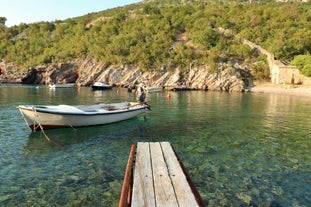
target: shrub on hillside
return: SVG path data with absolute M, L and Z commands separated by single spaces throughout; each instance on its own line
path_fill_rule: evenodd
M 295 57 L 291 62 L 291 64 L 297 66 L 300 71 L 306 76 L 311 77 L 311 55 L 297 55 L 299 56 L 295 56 Z

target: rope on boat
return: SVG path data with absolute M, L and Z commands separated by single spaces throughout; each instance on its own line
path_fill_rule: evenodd
M 35 107 L 32 107 L 32 109 L 34 112 L 35 113 L 36 121 L 41 131 L 41 132 L 45 137 L 48 141 L 52 142 L 50 138 L 48 137 L 44 131 L 44 130 L 39 120 L 39 116 L 38 115 Z M 36 128 L 34 124 L 34 126 L 34 131 Z
M 66 119 L 67 124 L 68 124 L 75 132 L 77 129 L 73 127 L 71 123 Z
M 33 112 L 34 111 L 36 119 L 35 121 L 36 121 L 40 129 L 42 134 L 45 136 L 46 140 L 58 146 L 62 147 L 64 146 L 62 146 L 48 137 L 43 128 L 39 120 L 39 115 L 38 115 L 35 107 L 32 107 Z M 37 127 L 36 128 L 34 123 L 34 131 Z

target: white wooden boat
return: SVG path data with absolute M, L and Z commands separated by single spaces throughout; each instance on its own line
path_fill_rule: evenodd
M 54 84 L 49 84 L 49 88 L 53 89 L 58 88 L 71 88 L 75 87 L 76 84 L 74 83 L 60 84 L 56 84 L 52 83 Z
M 93 90 L 104 90 L 111 89 L 112 87 L 112 86 L 104 82 L 93 82 L 95 83 L 91 85 L 93 86 L 91 86 Z
M 81 127 L 99 125 L 107 124 L 121 121 L 129 119 L 134 117 L 144 112 L 148 109 L 150 109 L 149 105 L 145 103 L 129 102 L 125 102 L 123 103 L 119 103 L 105 104 L 103 103 L 91 105 L 74 105 L 76 106 L 68 105 L 21 105 L 17 107 L 21 113 L 27 125 L 34 131 L 38 129 L 50 129 L 54 128 L 75 127 Z
M 149 93 L 154 92 L 158 92 L 162 91 L 162 87 L 155 87 L 157 86 L 151 87 L 146 86 L 145 85 L 144 90 Z

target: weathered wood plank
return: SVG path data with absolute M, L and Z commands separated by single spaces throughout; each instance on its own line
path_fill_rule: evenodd
M 151 165 L 149 143 L 147 143 L 139 142 L 137 146 L 136 160 L 134 174 L 134 178 L 132 198 L 132 202 L 131 206 L 136 207 L 154 207 L 156 206 L 155 202 L 155 198 L 153 186 L 152 167 Z
M 172 181 L 177 199 L 180 207 L 197 207 L 199 206 L 189 184 L 185 175 L 173 150 L 172 147 L 169 142 L 161 142 L 161 145 L 166 162 L 168 170 L 168 172 Z
M 132 207 L 196 207 L 203 206 L 202 202 L 182 164 L 178 159 L 178 158 L 169 142 L 139 142 L 137 146 L 136 161 L 134 171 L 134 176 L 132 197 L 131 204 Z
M 158 143 L 150 143 L 150 148 L 152 164 L 153 173 L 154 181 L 154 188 L 155 192 L 156 204 L 159 207 L 171 207 L 178 206 L 178 204 L 172 183 L 170 178 L 168 172 L 164 157 L 163 156 L 162 149 L 160 143 L 156 142 Z

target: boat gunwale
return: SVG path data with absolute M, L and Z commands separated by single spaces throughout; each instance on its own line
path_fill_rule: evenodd
M 130 106 L 127 108 L 121 110 L 117 110 L 101 112 L 89 112 L 81 110 L 81 112 L 70 112 L 58 111 L 54 111 L 46 110 L 42 108 L 37 108 L 37 106 L 35 105 L 21 105 L 17 107 L 18 109 L 23 110 L 35 112 L 39 113 L 63 115 L 85 116 L 89 116 L 104 115 L 118 114 L 132 112 L 140 110 L 144 110 L 148 108 L 149 107 L 145 104 L 140 107 L 139 108 L 135 106 L 136 108 Z M 35 111 L 33 107 L 35 107 L 36 110 Z

